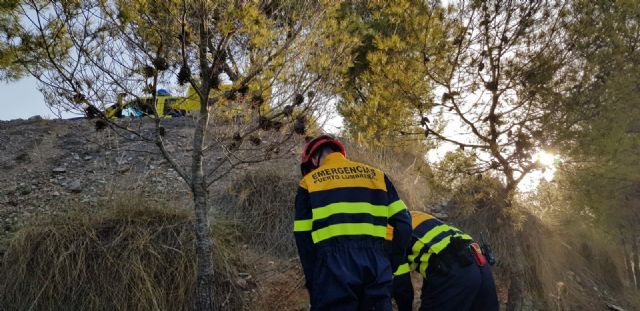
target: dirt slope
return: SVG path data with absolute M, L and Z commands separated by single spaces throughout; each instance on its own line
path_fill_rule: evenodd
M 66 201 L 80 201 L 89 205 L 113 195 L 119 189 L 135 190 L 151 197 L 158 192 L 172 191 L 176 197 L 187 197 L 187 190 L 176 174 L 150 144 L 142 142 L 132 135 L 120 136 L 109 130 L 96 131 L 94 122 L 87 120 L 42 120 L 26 121 L 19 120 L 0 123 L 0 233 L 12 230 L 19 221 L 33 214 L 46 214 L 65 206 Z M 167 122 L 168 126 L 176 128 L 173 135 L 186 137 L 180 123 L 185 121 L 178 120 Z M 131 127 L 149 125 L 132 122 Z

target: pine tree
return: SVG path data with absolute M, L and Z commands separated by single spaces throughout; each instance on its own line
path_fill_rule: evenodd
M 444 8 L 424 1 L 396 0 L 383 2 L 349 1 L 342 3 L 340 14 L 337 18 L 349 22 L 345 32 L 360 43 L 351 50 L 351 63 L 338 84 L 337 92 L 341 99 L 338 105 L 338 110 L 344 118 L 348 133 L 361 143 L 372 145 L 400 146 L 424 141 L 423 137 L 411 135 L 425 120 L 421 120 L 421 112 L 429 111 L 433 105 L 432 84 L 425 81 L 424 64 L 441 64 L 447 48 L 442 49 L 433 54 L 427 52 L 428 48 L 441 44 L 436 41 L 447 26 L 443 20 Z
M 327 86 L 323 83 L 343 64 L 330 58 L 342 54 L 344 47 L 323 45 L 329 35 L 337 32 L 334 21 L 324 18 L 334 14 L 335 6 L 330 3 L 287 1 L 218 1 L 208 0 L 158 1 L 136 0 L 101 1 L 33 1 L 20 1 L 22 12 L 34 12 L 27 20 L 30 26 L 23 29 L 22 38 L 34 38 L 33 50 L 45 56 L 38 64 L 25 61 L 19 62 L 39 80 L 47 102 L 53 107 L 76 112 L 98 119 L 97 128 L 109 128 L 126 137 L 156 145 L 159 152 L 190 189 L 193 196 L 197 262 L 197 288 L 194 304 L 196 310 L 212 310 L 223 305 L 223 301 L 214 296 L 212 245 L 209 228 L 209 214 L 208 189 L 234 169 L 288 154 L 293 147 L 288 141 L 297 134 L 304 135 L 315 113 L 328 103 Z M 192 137 L 191 160 L 183 164 L 176 155 L 175 141 L 167 138 L 171 135 L 155 105 L 159 84 L 176 81 L 194 88 L 200 103 L 193 123 L 188 124 Z M 116 102 L 123 96 L 151 104 L 148 118 L 151 128 L 129 127 L 127 123 L 109 119 L 103 111 L 107 104 Z M 233 102 L 246 112 L 247 118 L 223 131 L 212 130 L 222 115 L 217 107 L 224 100 Z M 268 105 L 270 109 L 257 109 L 256 105 Z M 307 72 L 302 68 L 314 68 L 313 72 Z M 232 85 L 222 87 L 223 80 Z

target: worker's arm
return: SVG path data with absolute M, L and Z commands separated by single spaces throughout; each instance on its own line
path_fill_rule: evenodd
M 304 182 L 302 182 L 298 188 L 295 201 L 295 209 L 294 234 L 299 256 L 305 277 L 307 290 L 311 291 L 311 286 L 313 283 L 313 275 L 315 260 L 315 249 L 311 235 L 312 223 L 312 213 L 309 201 L 309 193 L 306 188 Z
M 411 218 L 404 202 L 399 197 L 395 188 L 389 179 L 385 175 L 385 180 L 388 197 L 388 222 L 393 228 L 393 238 L 391 244 L 391 264 L 395 275 L 402 270 L 408 270 L 407 257 L 406 251 L 410 246 L 412 233 Z
M 393 279 L 393 292 L 392 290 L 393 299 L 395 300 L 398 307 L 398 311 L 411 311 L 413 306 L 414 292 L 411 279 L 410 272 L 406 272 L 406 273 L 395 275 Z

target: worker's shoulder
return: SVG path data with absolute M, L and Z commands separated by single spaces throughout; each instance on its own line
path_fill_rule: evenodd
M 309 176 L 309 174 L 303 176 L 300 180 L 298 184 L 299 188 L 301 188 L 307 190 L 308 190 L 308 185 L 307 176 Z
M 419 211 L 414 210 L 410 211 L 411 216 L 415 219 L 427 220 L 430 219 L 437 219 L 432 215 L 428 213 L 420 211 Z

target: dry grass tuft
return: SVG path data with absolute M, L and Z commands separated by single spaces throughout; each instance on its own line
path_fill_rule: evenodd
M 196 274 L 193 226 L 189 212 L 157 206 L 138 207 L 131 203 L 124 203 L 116 208 L 109 208 L 92 216 L 76 212 L 56 216 L 46 220 L 36 220 L 20 229 L 11 240 L 0 265 L 0 310 L 192 310 L 192 305 Z M 221 310 L 242 310 L 242 304 L 240 292 L 233 283 L 234 272 L 229 263 L 234 252 L 227 247 L 228 241 L 216 239 L 214 254 L 216 276 L 215 280 L 216 302 Z M 214 227 L 214 237 L 228 235 L 223 226 Z
M 407 150 L 398 150 L 390 148 L 376 148 L 361 146 L 351 142 L 347 142 L 347 155 L 349 159 L 381 169 L 388 175 L 404 201 L 413 210 L 427 210 L 428 205 L 434 202 L 435 198 L 434 194 L 430 192 L 429 179 L 431 175 L 431 170 L 424 158 L 424 154 L 419 151 Z
M 279 257 L 289 258 L 297 255 L 293 237 L 294 201 L 297 188 L 299 175 L 293 166 L 280 169 L 276 168 L 260 168 L 256 170 L 252 170 L 234 180 L 226 193 L 219 199 L 222 212 L 228 217 L 235 220 L 238 232 L 244 241 L 257 249 Z

